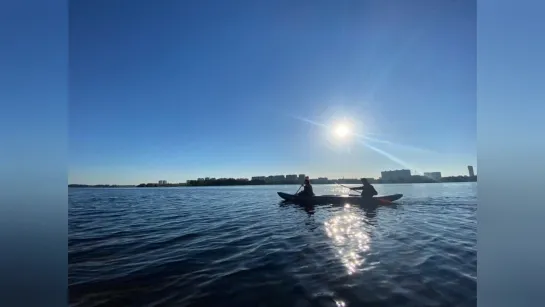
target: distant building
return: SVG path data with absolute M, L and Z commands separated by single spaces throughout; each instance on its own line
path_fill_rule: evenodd
M 469 177 L 475 177 L 473 166 L 470 165 L 469 167 L 468 165 Z
M 399 170 L 383 171 L 381 173 L 381 179 L 384 181 L 394 181 L 407 180 L 411 179 L 411 171 L 406 169 L 401 169 L 403 170 Z
M 288 175 L 286 175 L 286 180 L 295 181 L 296 181 L 298 177 L 296 176 L 298 175 L 292 174 Z
M 266 177 L 264 176 L 255 176 L 250 179 L 253 181 L 265 181 L 266 179 Z
M 442 178 L 441 172 L 424 172 L 424 176 L 432 179 L 438 181 Z
M 282 182 L 286 180 L 284 179 L 286 179 L 284 175 L 275 175 L 274 177 L 274 181 L 277 182 Z
M 167 183 L 167 181 L 165 180 L 159 180 L 158 183 L 160 185 L 166 185 Z
M 298 177 L 298 181 L 303 182 L 306 176 L 305 174 L 299 174 Z
M 328 178 L 326 177 L 320 177 L 316 179 L 311 179 L 312 184 L 313 183 L 320 184 L 324 184 L 328 183 Z

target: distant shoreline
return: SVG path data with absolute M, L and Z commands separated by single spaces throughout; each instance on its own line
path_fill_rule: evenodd
M 231 180 L 233 181 L 215 182 L 196 182 L 193 184 L 180 183 L 166 184 L 161 184 L 151 183 L 135 185 L 108 185 L 102 184 L 98 185 L 76 184 L 69 184 L 68 188 L 155 188 L 160 187 L 164 188 L 171 187 L 209 187 L 232 186 L 264 186 L 287 185 L 300 185 L 300 183 L 294 182 L 286 182 L 270 183 L 246 181 L 241 181 Z M 453 177 L 444 177 L 441 181 L 425 180 L 420 180 L 401 182 L 382 182 L 379 180 L 373 180 L 371 184 L 421 184 L 425 183 L 427 184 L 450 183 L 477 182 L 477 178 L 471 178 L 467 176 L 457 176 Z M 336 181 L 320 182 L 311 183 L 314 185 L 347 184 L 359 184 L 359 182 L 352 182 L 352 179 L 348 182 L 341 180 Z

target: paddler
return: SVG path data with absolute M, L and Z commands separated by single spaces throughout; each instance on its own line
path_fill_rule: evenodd
M 303 191 L 299 192 L 298 195 L 303 196 L 314 196 L 312 185 L 310 184 L 310 180 L 308 176 L 306 176 L 303 184 L 304 188 Z
M 374 187 L 370 184 L 366 178 L 361 178 L 362 185 L 361 187 L 351 188 L 351 190 L 361 190 L 361 197 L 368 198 L 372 198 L 372 197 L 377 195 L 378 194 Z

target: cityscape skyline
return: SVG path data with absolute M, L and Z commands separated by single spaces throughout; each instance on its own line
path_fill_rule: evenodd
M 247 177 L 230 176 L 216 177 L 211 176 L 205 177 L 200 177 L 182 180 L 175 180 L 171 181 L 163 179 L 156 180 L 151 182 L 147 181 L 142 181 L 138 183 L 100 183 L 70 182 L 69 185 L 135 185 L 144 183 L 152 183 L 154 182 L 160 185 L 189 183 L 191 181 L 208 181 L 232 179 L 254 181 L 262 181 L 270 183 L 282 181 L 303 181 L 307 174 L 276 174 L 274 175 L 263 175 Z M 438 171 L 428 172 L 417 172 L 413 173 L 412 170 L 405 169 L 387 170 L 381 172 L 381 176 L 377 177 L 362 176 L 350 177 L 345 176 L 339 177 L 317 176 L 313 177 L 309 176 L 311 181 L 352 180 L 358 180 L 362 178 L 366 178 L 372 180 L 383 180 L 400 179 L 405 180 L 415 176 L 426 177 L 435 180 L 440 180 L 441 178 L 462 176 L 473 177 L 477 176 L 474 166 L 467 166 L 468 172 L 466 175 L 461 174 L 444 176 L 442 172 Z

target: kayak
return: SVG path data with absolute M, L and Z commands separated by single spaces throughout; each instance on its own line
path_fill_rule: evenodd
M 310 204 L 343 204 L 347 203 L 362 204 L 367 204 L 384 205 L 389 204 L 393 202 L 402 198 L 403 194 L 396 194 L 383 196 L 379 196 L 373 197 L 369 199 L 365 199 L 359 196 L 339 195 L 334 195 L 306 196 L 302 196 L 280 192 L 277 192 L 280 197 L 286 201 L 297 203 Z

